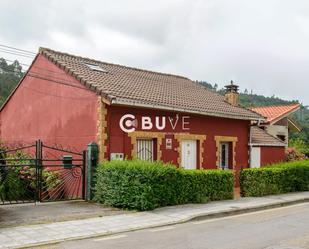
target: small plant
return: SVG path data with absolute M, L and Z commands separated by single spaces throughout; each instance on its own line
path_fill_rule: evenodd
M 309 152 L 309 144 L 307 143 L 303 140 L 299 138 L 295 139 L 291 139 L 289 142 L 289 147 L 295 148 L 298 151 L 303 154 L 307 154 L 308 156 Z
M 18 150 L 17 152 L 4 155 L 5 154 L 1 154 L 1 159 L 9 159 L 0 161 L 5 166 L 0 167 L 0 198 L 3 200 L 21 200 L 25 199 L 32 198 L 35 192 L 35 186 L 36 182 L 35 173 L 35 169 L 30 167 L 32 163 L 30 156 Z M 0 144 L 0 149 L 5 147 Z
M 63 191 L 61 184 L 62 183 L 60 174 L 58 171 L 54 171 L 49 169 L 44 169 L 42 173 L 42 186 L 44 191 L 43 192 L 41 196 L 42 199 L 49 200 L 55 200 L 61 198 Z
M 305 160 L 306 158 L 305 154 L 301 153 L 301 152 L 294 148 L 286 148 L 285 154 L 286 156 L 286 161 L 290 162 L 291 161 L 298 161 Z
M 61 184 L 60 174 L 59 172 L 50 170 L 48 169 L 44 169 L 42 173 L 43 182 L 47 190 L 51 190 L 54 189 L 59 186 L 60 182 Z

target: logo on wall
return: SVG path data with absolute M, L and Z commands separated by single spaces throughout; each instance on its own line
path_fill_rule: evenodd
M 140 129 L 143 130 L 149 130 L 156 129 L 161 131 L 168 127 L 169 127 L 173 130 L 175 130 L 177 126 L 177 125 L 181 125 L 181 129 L 185 131 L 187 131 L 191 129 L 189 128 L 190 122 L 190 116 L 185 116 L 179 117 L 179 115 L 174 116 L 155 116 L 154 118 L 149 116 L 142 116 L 140 122 L 137 119 L 134 114 L 125 114 L 120 118 L 119 123 L 121 130 L 127 133 L 134 132 L 139 126 L 139 122 L 140 124 Z

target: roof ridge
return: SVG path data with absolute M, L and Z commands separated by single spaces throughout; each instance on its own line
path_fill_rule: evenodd
M 186 77 L 181 75 L 165 73 L 151 70 L 134 67 L 132 67 L 120 64 L 113 63 L 102 61 L 96 59 L 92 59 L 88 57 L 81 56 L 75 55 L 68 53 L 60 51 L 55 50 L 48 48 L 43 47 L 39 47 L 39 53 L 43 53 L 44 51 L 48 51 L 64 55 L 82 59 L 92 61 L 99 63 L 107 64 L 113 66 L 119 66 L 125 68 L 136 70 L 138 71 L 151 73 L 158 74 L 166 76 L 170 76 L 184 79 L 192 81 L 192 80 Z

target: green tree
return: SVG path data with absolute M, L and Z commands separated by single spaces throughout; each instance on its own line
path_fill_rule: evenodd
M 0 106 L 3 106 L 2 105 L 6 99 L 7 98 L 23 76 L 24 74 L 22 71 L 22 67 L 18 61 L 16 59 L 12 64 L 8 64 L 6 60 L 2 58 L 0 58 Z

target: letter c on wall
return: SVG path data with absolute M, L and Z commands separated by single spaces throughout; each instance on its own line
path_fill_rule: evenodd
M 119 127 L 120 125 L 121 130 L 127 133 L 129 133 L 135 131 L 134 123 L 135 117 L 134 115 L 130 114 L 126 114 L 122 116 L 119 122 Z

